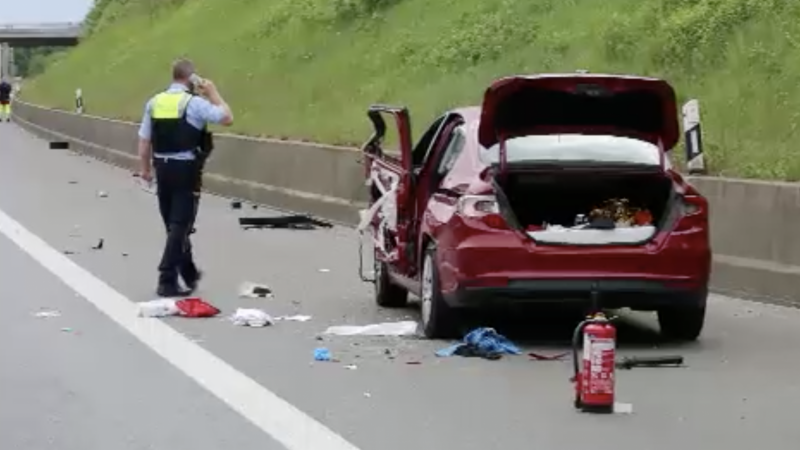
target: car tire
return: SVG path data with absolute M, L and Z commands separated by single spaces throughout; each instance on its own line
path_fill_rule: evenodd
M 705 320 L 707 291 L 703 291 L 692 295 L 693 300 L 689 305 L 668 307 L 661 308 L 657 312 L 661 335 L 671 340 L 684 341 L 694 341 L 698 339 L 702 332 Z
M 381 307 L 398 308 L 406 306 L 408 302 L 408 291 L 404 288 L 395 284 L 391 280 L 387 264 L 376 259 L 375 262 L 375 271 L 374 290 L 376 303 Z
M 447 304 L 443 297 L 440 286 L 439 272 L 436 263 L 436 252 L 435 247 L 432 243 L 426 250 L 423 262 L 421 281 L 421 312 L 422 332 L 425 337 L 431 339 L 441 339 L 454 337 L 457 322 L 456 311 Z

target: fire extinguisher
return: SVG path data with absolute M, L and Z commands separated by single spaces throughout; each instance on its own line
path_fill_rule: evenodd
M 602 313 L 597 313 L 577 326 L 573 335 L 573 357 L 575 392 L 575 408 L 585 412 L 608 413 L 613 412 L 614 403 L 616 330 L 609 319 Z M 581 338 L 583 336 L 583 348 L 582 356 L 579 360 L 579 349 Z

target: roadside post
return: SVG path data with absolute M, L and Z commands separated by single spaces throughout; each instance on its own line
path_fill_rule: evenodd
M 682 111 L 683 115 L 684 135 L 687 167 L 689 174 L 693 174 L 703 175 L 707 173 L 703 156 L 703 148 L 700 117 L 699 104 L 698 99 L 691 99 L 683 105 Z
M 83 114 L 84 108 L 84 104 L 82 94 L 82 89 L 78 88 L 79 89 L 76 89 L 75 97 L 75 101 L 76 113 L 79 114 Z

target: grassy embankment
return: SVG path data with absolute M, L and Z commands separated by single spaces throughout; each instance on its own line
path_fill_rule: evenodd
M 722 175 L 800 180 L 800 3 L 796 0 L 195 0 L 99 0 L 90 16 L 91 34 L 80 47 L 54 58 L 45 73 L 27 84 L 24 96 L 32 102 L 70 109 L 75 87 L 83 88 L 89 113 L 138 120 L 145 97 L 165 85 L 170 60 L 184 54 L 195 60 L 202 74 L 215 80 L 236 111 L 235 132 L 345 144 L 360 143 L 368 131 L 364 109 L 371 102 L 406 103 L 417 126 L 450 106 L 478 103 L 484 87 L 494 78 L 506 74 L 586 69 L 597 72 L 634 73 L 666 77 L 675 84 L 683 98 L 701 98 L 709 165 Z

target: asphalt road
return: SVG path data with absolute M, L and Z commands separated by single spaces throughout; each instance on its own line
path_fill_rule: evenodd
M 0 124 L 0 431 L 0 448 L 9 450 L 176 449 L 359 449 L 392 450 L 459 449 L 572 449 L 590 445 L 598 449 L 796 449 L 800 434 L 795 415 L 800 403 L 800 310 L 713 296 L 706 332 L 700 343 L 678 347 L 659 342 L 653 317 L 633 314 L 619 332 L 622 355 L 680 353 L 686 357 L 687 367 L 618 372 L 618 400 L 633 404 L 633 415 L 587 416 L 572 410 L 568 361 L 533 361 L 523 356 L 488 361 L 466 358 L 436 358 L 432 353 L 448 343 L 409 338 L 319 336 L 329 325 L 362 324 L 417 318 L 415 310 L 381 311 L 371 301 L 371 288 L 358 280 L 356 232 L 343 228 L 303 231 L 238 229 L 237 216 L 274 213 L 263 208 L 234 210 L 226 199 L 204 195 L 195 238 L 197 258 L 208 274 L 199 295 L 224 311 L 218 319 L 137 319 L 133 303 L 152 299 L 163 235 L 153 196 L 136 187 L 130 173 L 64 150 L 55 150 L 11 124 Z M 552 353 L 563 351 L 574 321 L 550 319 L 543 311 L 522 319 L 492 318 L 483 324 L 497 327 L 529 351 Z M 306 322 L 283 322 L 261 329 L 237 327 L 224 318 L 239 307 L 261 308 L 273 315 L 306 314 L 313 318 Z M 269 284 L 276 294 L 274 299 L 238 298 L 238 286 L 245 281 Z M 327 346 L 339 362 L 313 362 L 313 349 Z M 41 319 L 34 313 L 55 309 L 61 316 Z M 102 237 L 103 249 L 91 249 Z

